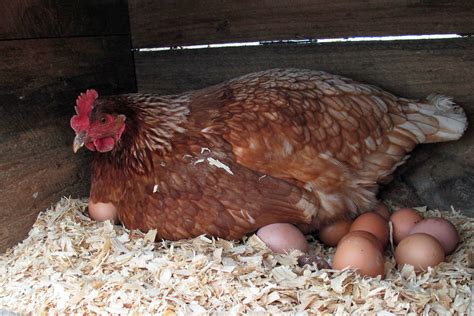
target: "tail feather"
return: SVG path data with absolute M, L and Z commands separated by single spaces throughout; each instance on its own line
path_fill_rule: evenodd
M 417 135 L 419 143 L 428 143 L 450 141 L 459 139 L 462 136 L 468 125 L 466 114 L 462 108 L 454 103 L 451 98 L 440 95 L 429 95 L 424 101 L 416 103 L 409 103 L 406 113 L 408 121 L 416 125 L 417 129 L 408 129 L 416 134 L 422 131 L 423 135 Z

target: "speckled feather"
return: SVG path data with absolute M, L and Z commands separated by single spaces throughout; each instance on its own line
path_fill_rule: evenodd
M 111 202 L 118 208 L 120 221 L 129 228 L 158 229 L 158 238 L 179 239 L 205 234 L 234 239 L 270 223 L 287 222 L 297 225 L 305 231 L 315 230 L 320 224 L 339 218 L 353 216 L 374 206 L 378 183 L 388 181 L 395 168 L 403 163 L 415 145 L 423 142 L 452 140 L 460 137 L 467 124 L 462 110 L 443 97 L 418 101 L 399 98 L 376 87 L 324 72 L 292 69 L 274 69 L 237 78 L 215 86 L 174 96 L 161 96 L 136 94 L 98 98 L 91 117 L 103 112 L 127 115 L 125 132 L 114 150 L 109 153 L 96 153 L 93 161 L 91 199 L 95 202 Z M 447 127 L 439 118 L 447 116 L 451 120 Z M 439 104 L 447 104 L 446 113 L 440 113 Z

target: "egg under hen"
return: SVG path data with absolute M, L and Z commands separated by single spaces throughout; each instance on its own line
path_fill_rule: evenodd
M 157 237 L 172 240 L 194 237 L 203 234 L 234 239 L 272 223 L 291 223 L 306 232 L 316 229 L 322 224 L 354 215 L 375 205 L 378 184 L 389 180 L 393 170 L 406 160 L 408 154 L 417 144 L 456 140 L 460 138 L 468 125 L 464 111 L 447 97 L 435 95 L 419 100 L 401 98 L 374 86 L 357 82 L 347 78 L 319 71 L 295 69 L 274 69 L 247 75 L 207 88 L 174 95 L 133 94 L 99 97 L 97 91 L 89 90 L 78 97 L 75 116 L 70 121 L 75 133 L 74 150 L 84 146 L 93 152 L 90 203 L 107 203 L 114 206 L 119 220 L 128 228 L 145 230 L 157 229 Z

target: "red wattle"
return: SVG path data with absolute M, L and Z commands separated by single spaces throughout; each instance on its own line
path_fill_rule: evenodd
M 92 143 L 87 143 L 85 144 L 86 148 L 87 148 L 91 151 L 96 151 L 95 145 Z
M 102 152 L 106 152 L 111 151 L 114 147 L 115 143 L 115 139 L 112 137 L 107 137 L 105 138 L 97 139 L 93 142 L 97 151 Z

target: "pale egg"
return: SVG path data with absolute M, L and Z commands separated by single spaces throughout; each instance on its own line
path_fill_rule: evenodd
M 103 221 L 110 220 L 114 223 L 118 223 L 118 219 L 117 208 L 111 203 L 105 203 L 99 202 L 95 203 L 91 201 L 90 200 L 88 204 L 88 208 L 89 216 L 94 220 L 99 221 Z
M 309 248 L 308 242 L 302 232 L 292 224 L 284 223 L 275 223 L 260 228 L 257 232 L 257 236 L 273 251 L 279 253 L 285 253 L 290 252 L 295 249 L 297 249 L 303 252 L 308 252 Z
M 456 248 L 460 240 L 458 232 L 456 228 L 452 223 L 445 219 L 441 218 L 427 218 L 418 222 L 410 231 L 410 235 L 416 233 L 425 233 L 432 236 L 438 240 L 442 246 L 444 250 L 446 255 L 452 253 Z

